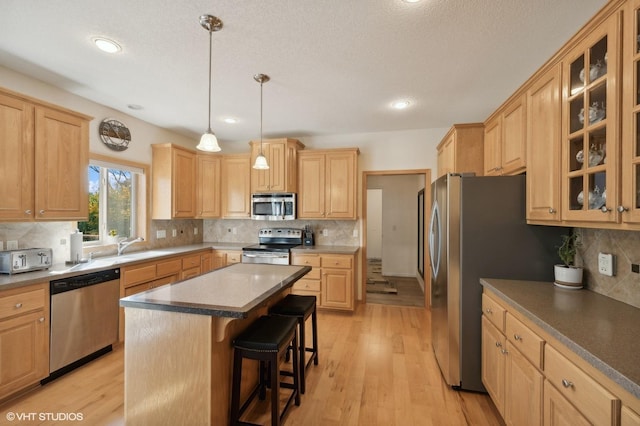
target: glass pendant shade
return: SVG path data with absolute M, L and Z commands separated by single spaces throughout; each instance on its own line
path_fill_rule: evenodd
M 196 148 L 199 150 L 209 152 L 217 152 L 222 151 L 218 143 L 216 136 L 209 130 L 201 136 L 200 142 Z
M 254 169 L 264 170 L 269 169 L 269 166 L 266 158 L 262 153 L 256 157 L 255 162 L 253 166 Z

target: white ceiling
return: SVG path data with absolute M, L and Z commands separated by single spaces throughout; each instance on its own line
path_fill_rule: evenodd
M 417 4 L 397 0 L 191 0 L 1 0 L 0 5 L 0 65 L 44 81 L 72 93 L 195 139 L 207 128 L 208 32 L 199 25 L 200 14 L 214 14 L 224 22 L 223 30 L 213 34 L 213 82 L 212 129 L 223 142 L 242 142 L 259 137 L 260 87 L 252 78 L 255 73 L 267 73 L 272 80 L 264 85 L 264 136 L 269 137 L 354 133 L 448 127 L 454 123 L 482 121 L 604 5 L 606 0 L 423 0 Z M 124 50 L 111 56 L 97 50 L 90 40 L 96 35 L 116 39 Z M 400 98 L 410 99 L 411 107 L 401 112 L 390 109 L 390 102 Z M 225 117 L 236 117 L 240 122 L 233 125 L 222 122 Z M 138 104 L 144 108 L 135 112 L 126 105 Z

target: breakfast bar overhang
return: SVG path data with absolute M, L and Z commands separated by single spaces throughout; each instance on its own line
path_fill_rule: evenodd
M 305 266 L 251 264 L 239 263 L 194 278 L 157 288 L 121 299 L 120 304 L 125 310 L 125 418 L 127 425 L 170 424 L 189 424 L 208 425 L 228 423 L 233 352 L 233 339 L 258 317 L 267 313 L 269 307 L 290 292 L 291 286 L 312 268 Z M 247 396 L 255 377 L 243 381 L 243 397 Z

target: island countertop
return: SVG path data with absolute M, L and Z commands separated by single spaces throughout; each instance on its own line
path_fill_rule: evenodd
M 120 306 L 127 307 L 178 312 L 229 318 L 247 318 L 250 313 L 273 295 L 291 286 L 300 278 L 310 271 L 311 267 L 301 266 L 238 263 L 193 278 L 156 288 L 120 299 Z

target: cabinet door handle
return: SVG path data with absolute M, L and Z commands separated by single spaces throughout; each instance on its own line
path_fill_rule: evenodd
M 39 212 L 40 215 L 44 215 L 45 211 L 44 209 L 41 209 Z
M 522 337 L 520 335 L 516 334 L 514 334 L 514 339 L 517 341 L 521 341 L 522 339 Z
M 621 205 L 617 207 L 617 211 L 620 213 L 626 212 L 629 211 L 629 208 L 625 207 Z
M 600 212 L 607 213 L 611 212 L 611 209 L 609 208 L 605 205 L 603 205 L 600 210 L 602 211 Z
M 45 319 L 44 317 L 40 317 L 38 321 L 41 323 L 42 323 L 46 320 Z
M 32 211 L 33 210 L 27 209 L 25 212 L 26 215 L 31 215 Z
M 501 353 L 504 355 L 507 355 L 509 352 L 505 349 L 501 349 Z
M 568 388 L 572 388 L 574 386 L 573 382 L 570 381 L 565 379 L 562 379 L 561 384 L 562 382 L 563 387 Z
M 491 308 L 487 308 L 486 310 L 485 308 L 485 312 L 488 314 L 492 314 L 493 312 Z
M 551 206 L 548 210 L 549 213 L 551 214 L 555 214 L 556 212 L 557 211 L 553 208 Z
M 16 303 L 15 306 L 16 309 L 20 309 L 23 305 L 22 303 Z
M 497 341 L 496 340 L 495 346 L 496 344 L 496 347 L 500 348 L 502 346 L 501 342 Z

